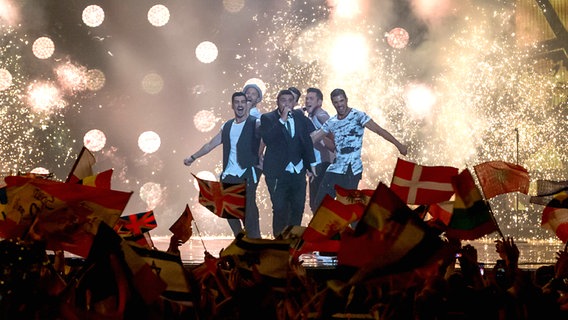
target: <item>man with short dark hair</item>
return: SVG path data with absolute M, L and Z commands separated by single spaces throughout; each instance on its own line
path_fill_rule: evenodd
M 324 136 L 323 139 L 314 143 L 314 152 L 316 159 L 316 176 L 311 178 L 309 182 L 309 195 L 310 199 L 309 204 L 312 212 L 315 212 L 318 208 L 316 205 L 316 197 L 325 172 L 335 158 L 334 152 L 335 148 L 334 141 L 327 136 Z M 322 92 L 317 88 L 308 88 L 305 98 L 305 106 L 304 108 L 307 113 L 309 118 L 314 126 L 315 130 L 319 130 L 330 117 L 327 111 L 322 108 L 323 98 Z
M 266 147 L 264 155 L 264 172 L 266 184 L 271 198 L 273 213 L 273 236 L 277 237 L 287 226 L 301 225 L 304 210 L 306 193 L 306 169 L 314 171 L 315 159 L 312 141 L 309 134 L 314 130 L 309 121 L 302 111 L 294 108 L 294 96 L 290 90 L 281 90 L 276 97 L 277 108 L 270 112 L 265 113 L 261 116 L 260 133 Z
M 315 144 L 329 134 L 333 134 L 333 138 L 335 143 L 335 151 L 336 159 L 327 169 L 325 173 L 317 195 L 315 204 L 318 208 L 327 193 L 333 198 L 336 194 L 335 189 L 336 184 L 344 188 L 353 190 L 358 188 L 358 184 L 362 177 L 363 165 L 361 157 L 361 152 L 363 141 L 363 135 L 366 128 L 381 136 L 386 140 L 394 145 L 402 155 L 407 155 L 407 147 L 401 143 L 386 130 L 381 127 L 364 112 L 355 109 L 348 106 L 348 99 L 343 89 L 335 89 L 330 93 L 331 100 L 336 110 L 337 114 L 324 123 L 323 126 L 312 134 L 312 138 Z
M 259 211 L 256 202 L 256 191 L 261 170 L 257 168 L 259 162 L 258 153 L 260 138 L 257 129 L 257 118 L 250 116 L 246 95 L 242 92 L 235 92 L 232 96 L 232 107 L 235 117 L 223 124 L 219 133 L 192 155 L 184 159 L 184 165 L 189 166 L 197 159 L 207 154 L 218 146 L 223 144 L 223 170 L 221 177 L 221 182 L 236 184 L 246 182 L 246 197 L 244 227 L 248 238 L 260 238 Z M 235 236 L 242 231 L 241 219 L 228 219 L 229 224 Z

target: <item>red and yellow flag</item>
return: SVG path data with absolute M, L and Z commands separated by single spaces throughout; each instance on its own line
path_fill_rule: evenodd
M 28 232 L 15 236 L 28 236 L 33 239 L 46 241 L 46 249 L 53 250 L 64 250 L 83 257 L 87 256 L 98 228 L 98 224 L 102 221 L 109 225 L 114 226 L 128 202 L 133 193 L 91 187 L 78 184 L 66 183 L 43 179 L 38 179 L 12 176 L 5 179 L 8 189 L 7 202 L 5 206 L 4 221 L 9 220 L 16 224 L 19 231 L 23 230 Z

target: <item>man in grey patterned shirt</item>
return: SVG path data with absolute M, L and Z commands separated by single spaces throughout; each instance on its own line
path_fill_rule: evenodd
M 363 136 L 365 128 L 369 129 L 382 137 L 386 140 L 394 145 L 402 155 L 407 155 L 407 146 L 401 143 L 391 134 L 386 130 L 378 125 L 371 117 L 364 112 L 348 107 L 348 99 L 343 89 L 334 89 L 330 94 L 332 103 L 336 110 L 337 114 L 326 121 L 322 127 L 311 134 L 314 143 L 319 141 L 329 134 L 333 134 L 335 145 L 335 161 L 327 169 L 325 173 L 315 200 L 316 207 L 319 207 L 326 194 L 335 197 L 335 184 L 344 188 L 353 190 L 358 188 L 358 184 L 362 177 L 363 165 L 361 157 L 361 150 L 363 142 Z

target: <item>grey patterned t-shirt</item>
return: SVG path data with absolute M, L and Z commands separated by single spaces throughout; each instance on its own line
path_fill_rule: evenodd
M 345 174 L 350 164 L 354 175 L 362 172 L 363 168 L 361 157 L 361 150 L 363 142 L 363 136 L 366 123 L 372 119 L 364 112 L 351 108 L 349 114 L 343 119 L 338 119 L 336 115 L 327 120 L 322 127 L 322 130 L 327 133 L 333 133 L 335 138 L 336 157 L 335 162 L 328 167 L 327 171 L 340 174 Z

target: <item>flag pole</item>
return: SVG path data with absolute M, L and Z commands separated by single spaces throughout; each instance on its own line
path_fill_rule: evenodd
M 502 239 L 503 240 L 505 240 L 504 234 L 502 232 L 498 223 L 497 222 L 490 204 L 486 199 L 485 201 L 488 207 L 490 214 L 491 218 L 493 222 L 497 228 L 497 232 L 498 232 Z
M 206 253 L 208 252 L 206 248 L 205 244 L 201 235 L 197 224 L 195 219 L 193 219 L 193 222 L 195 225 L 198 236 L 201 242 L 203 247 L 204 247 Z

